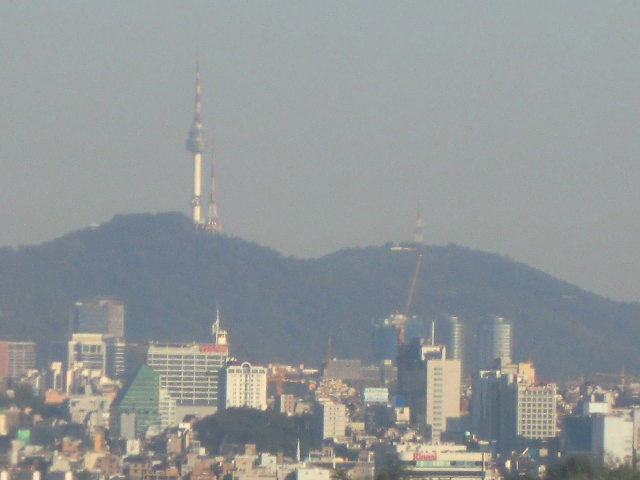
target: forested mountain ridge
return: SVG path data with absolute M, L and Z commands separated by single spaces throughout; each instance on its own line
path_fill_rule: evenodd
M 127 308 L 126 329 L 128 341 L 141 341 L 149 339 L 184 341 L 207 340 L 217 303 L 220 307 L 223 324 L 229 331 L 233 355 L 247 360 L 319 363 L 323 357 L 328 336 L 332 335 L 334 355 L 369 359 L 371 351 L 371 320 L 386 316 L 403 305 L 417 257 L 416 251 L 393 251 L 389 245 L 342 250 L 318 259 L 302 260 L 283 256 L 273 250 L 229 236 L 217 236 L 195 230 L 187 217 L 179 213 L 121 215 L 98 227 L 76 231 L 43 245 L 0 249 L 0 337 L 11 338 L 66 341 L 70 309 L 75 300 L 106 294 L 124 299 Z M 611 301 L 554 278 L 538 270 L 500 256 L 453 245 L 422 248 L 425 257 L 418 281 L 412 311 L 417 315 L 456 314 L 471 325 L 480 315 L 498 313 L 515 321 L 515 359 L 532 358 L 544 376 L 558 378 L 601 371 L 617 371 L 623 366 L 633 374 L 640 369 L 636 340 L 640 335 L 640 305 Z

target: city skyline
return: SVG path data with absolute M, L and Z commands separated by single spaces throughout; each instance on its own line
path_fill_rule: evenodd
M 193 160 L 184 149 L 184 135 L 193 116 L 193 69 L 198 57 L 202 71 L 202 111 L 207 140 L 213 137 L 217 198 L 227 232 L 291 255 L 314 258 L 342 248 L 412 240 L 417 200 L 420 204 L 425 244 L 453 243 L 510 256 L 584 288 L 618 299 L 639 300 L 640 261 L 630 255 L 640 233 L 634 223 L 640 173 L 634 162 L 640 149 L 636 135 L 640 98 L 635 88 L 640 76 L 634 54 L 640 36 L 638 4 L 610 6 L 596 2 L 476 5 L 364 3 L 243 4 L 194 2 L 187 8 L 166 2 L 146 2 L 135 8 L 124 2 L 96 5 L 67 2 L 57 5 L 0 5 L 5 27 L 0 35 L 7 53 L 1 61 L 3 99 L 0 198 L 3 202 L 1 245 L 38 244 L 121 213 L 171 211 L 190 212 Z

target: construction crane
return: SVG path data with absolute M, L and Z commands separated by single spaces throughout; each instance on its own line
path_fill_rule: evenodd
M 636 379 L 635 375 L 625 373 L 624 365 L 621 369 L 620 373 L 616 374 L 615 373 L 597 372 L 593 375 L 599 377 L 607 377 L 615 379 L 620 379 L 620 384 L 623 389 L 625 388 L 627 379 L 632 381 Z
M 420 271 L 424 256 L 421 251 L 418 256 L 412 277 L 403 312 L 395 314 L 393 318 L 393 322 L 396 326 L 398 330 L 398 345 L 403 345 L 405 342 L 405 325 L 409 317 L 410 312 Z
M 418 277 L 423 259 L 424 255 L 421 251 L 418 256 L 418 257 L 412 278 L 410 286 L 405 304 L 404 312 L 403 312 L 406 317 L 408 317 L 412 305 Z

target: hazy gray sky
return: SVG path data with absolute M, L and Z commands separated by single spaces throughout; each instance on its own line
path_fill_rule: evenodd
M 341 248 L 411 239 L 417 200 L 422 204 L 427 244 L 455 243 L 506 255 L 593 291 L 619 299 L 640 300 L 640 227 L 637 220 L 640 177 L 640 2 L 562 1 L 509 2 L 281 1 L 177 2 L 147 0 L 96 2 L 77 1 L 33 2 L 5 1 L 0 4 L 0 70 L 1 108 L 0 245 L 37 244 L 122 212 L 190 211 L 192 164 L 184 145 L 192 116 L 195 57 L 202 61 L 204 126 L 214 138 L 219 210 L 227 232 L 299 257 L 319 256 Z

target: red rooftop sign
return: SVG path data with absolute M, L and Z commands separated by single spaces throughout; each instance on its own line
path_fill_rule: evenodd
M 413 460 L 416 461 L 433 461 L 437 460 L 437 454 L 435 453 L 428 454 L 426 453 L 414 452 L 413 456 Z
M 208 344 L 204 344 L 199 347 L 201 353 L 227 353 L 228 351 L 228 346 L 226 345 Z

